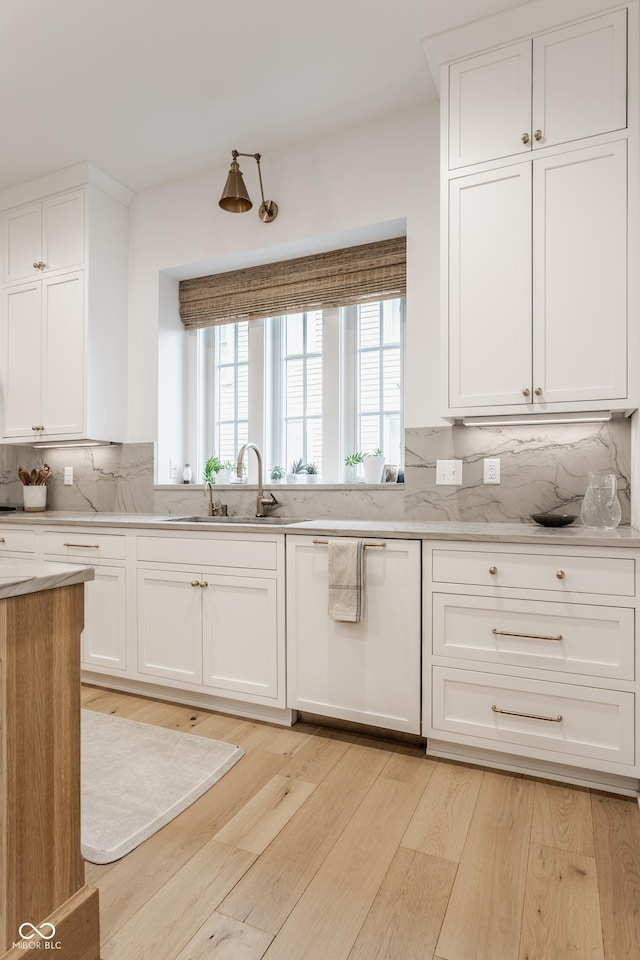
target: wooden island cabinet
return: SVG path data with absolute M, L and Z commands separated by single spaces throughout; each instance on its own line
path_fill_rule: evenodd
M 80 638 L 83 627 L 84 582 L 93 578 L 92 568 L 0 558 L 0 960 L 15 960 L 36 948 L 54 948 L 57 960 L 99 960 L 98 891 L 85 885 L 80 845 Z

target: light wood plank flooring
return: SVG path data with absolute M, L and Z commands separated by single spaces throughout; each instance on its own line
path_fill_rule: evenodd
M 634 800 L 426 758 L 421 748 L 301 723 L 288 729 L 85 686 L 83 707 L 242 745 L 247 755 L 197 802 L 124 859 L 107 866 L 86 865 L 87 881 L 100 888 L 102 960 L 375 960 L 640 960 L 640 813 Z

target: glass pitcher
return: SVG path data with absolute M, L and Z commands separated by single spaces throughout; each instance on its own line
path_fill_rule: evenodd
M 588 473 L 588 484 L 581 508 L 581 517 L 583 524 L 587 527 L 608 530 L 614 529 L 620 523 L 621 515 L 621 509 L 617 495 L 617 479 L 614 473 Z

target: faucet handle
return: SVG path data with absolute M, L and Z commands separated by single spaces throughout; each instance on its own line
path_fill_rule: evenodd
M 263 503 L 266 505 L 275 506 L 279 505 L 279 501 L 276 498 L 273 492 L 269 491 L 270 495 L 269 498 L 263 497 Z

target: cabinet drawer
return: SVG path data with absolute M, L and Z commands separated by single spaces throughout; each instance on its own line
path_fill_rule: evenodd
M 94 532 L 83 532 L 71 530 L 66 532 L 50 531 L 44 533 L 44 554 L 47 558 L 51 556 L 80 558 L 84 560 L 99 559 L 125 559 L 125 536 L 121 534 L 109 534 Z
M 525 755 L 532 755 L 579 765 L 587 758 L 623 764 L 634 764 L 634 697 L 632 693 L 559 683 L 552 683 L 439 667 L 433 667 L 432 725 L 435 731 L 443 731 L 464 736 L 467 742 L 472 739 L 490 741 L 492 748 Z
M 16 553 L 35 554 L 35 532 L 32 530 L 16 529 L 0 529 L 0 557 L 4 554 Z
M 206 536 L 200 537 L 138 537 L 136 541 L 136 554 L 139 561 L 156 561 L 174 564 L 187 564 L 192 567 L 213 566 L 235 567 L 249 569 L 277 569 L 277 543 L 259 537 L 253 540 Z
M 444 550 L 433 550 L 433 581 L 443 583 L 473 584 L 482 586 L 539 590 L 551 590 L 566 593 L 582 593 L 625 596 L 635 596 L 635 559 L 591 556 L 505 553 L 497 551 L 475 552 Z
M 498 597 L 479 597 L 448 594 L 434 594 L 432 607 L 433 641 L 432 646 L 434 655 L 596 676 L 632 680 L 635 676 L 635 609 L 541 601 L 505 600 Z

